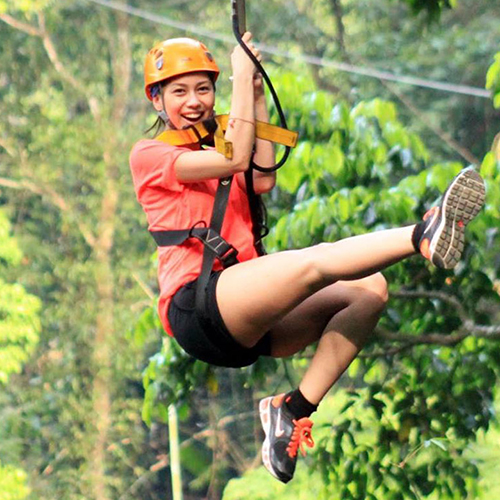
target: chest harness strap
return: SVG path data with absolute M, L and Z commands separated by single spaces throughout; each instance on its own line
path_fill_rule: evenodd
M 217 151 L 222 154 L 228 159 L 232 159 L 232 143 L 224 138 L 224 134 L 227 129 L 229 119 L 229 115 L 219 115 L 184 129 L 178 130 L 169 130 L 165 131 L 156 137 L 156 140 L 167 143 L 174 146 L 183 146 L 195 144 L 207 140 L 213 139 Z M 289 147 L 296 147 L 299 133 L 261 121 L 256 121 L 255 137 L 261 139 L 266 140 Z
M 158 246 L 165 246 L 180 245 L 190 238 L 195 238 L 201 241 L 204 246 L 201 270 L 197 283 L 196 294 L 196 312 L 203 322 L 206 318 L 206 289 L 210 276 L 215 258 L 226 268 L 239 262 L 237 258 L 238 251 L 220 235 L 223 221 L 226 210 L 233 177 L 220 178 L 215 197 L 209 227 L 195 225 L 190 229 L 150 231 Z M 216 150 L 228 159 L 232 158 L 232 143 L 224 138 L 224 134 L 229 118 L 227 114 L 218 116 L 182 130 L 166 130 L 155 139 L 176 146 L 181 146 L 214 141 Z M 298 133 L 263 122 L 257 121 L 255 134 L 257 138 L 267 140 L 293 148 L 297 144 Z M 257 251 L 261 256 L 264 252 L 260 241 L 255 241 Z

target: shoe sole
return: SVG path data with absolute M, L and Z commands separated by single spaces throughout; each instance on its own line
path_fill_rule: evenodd
M 262 446 L 262 460 L 265 467 L 276 479 L 280 479 L 275 472 L 271 464 L 270 453 L 270 441 L 269 437 L 271 424 L 271 412 L 270 407 L 273 396 L 263 399 L 259 403 L 259 413 L 262 427 L 265 433 L 265 439 Z
M 430 250 L 431 262 L 441 268 L 450 269 L 457 265 L 461 257 L 464 247 L 464 232 L 467 225 L 479 212 L 484 204 L 485 198 L 485 189 L 484 182 L 480 175 L 472 167 L 461 172 L 450 185 L 444 195 L 439 214 L 440 219 L 438 228 L 432 237 L 430 244 Z

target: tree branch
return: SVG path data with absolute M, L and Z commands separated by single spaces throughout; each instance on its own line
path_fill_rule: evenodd
M 100 120 L 100 110 L 98 100 L 92 96 L 89 96 L 85 89 L 81 84 L 67 69 L 60 59 L 54 44 L 49 34 L 46 29 L 45 18 L 42 12 L 38 12 L 38 18 L 39 26 L 36 27 L 18 20 L 7 14 L 0 14 L 0 20 L 1 20 L 12 27 L 29 35 L 41 38 L 43 45 L 48 57 L 56 71 L 60 76 L 62 80 L 72 86 L 76 91 L 84 96 L 88 104 L 90 111 L 96 120 Z
M 71 207 L 66 203 L 65 199 L 52 189 L 46 186 L 42 187 L 28 180 L 22 180 L 18 181 L 0 177 L 0 186 L 8 187 L 8 188 L 20 190 L 26 190 L 34 194 L 46 199 L 54 206 L 66 213 L 71 213 Z M 96 240 L 94 236 L 87 226 L 80 221 L 78 217 L 73 217 L 75 223 L 88 245 L 93 248 L 96 244 Z
M 495 137 L 492 146 L 492 150 L 494 154 L 497 161 L 500 161 L 500 133 L 497 133 Z
M 8 140 L 5 140 L 0 137 L 0 148 L 3 148 L 10 157 L 15 157 L 15 152 L 14 148 L 11 144 L 10 145 Z
M 371 358 L 392 356 L 410 348 L 420 345 L 434 345 L 451 347 L 470 337 L 492 340 L 500 340 L 500 325 L 480 325 L 475 323 L 470 317 L 463 306 L 457 298 L 451 295 L 438 291 L 401 291 L 391 293 L 392 296 L 405 299 L 425 298 L 431 300 L 436 299 L 446 303 L 454 308 L 462 324 L 455 332 L 448 334 L 435 332 L 418 335 L 406 333 L 394 333 L 380 326 L 376 327 L 375 334 L 376 338 L 385 343 L 397 344 L 386 349 L 382 348 L 367 353 L 363 353 L 359 356 L 366 358 Z
M 49 34 L 46 29 L 45 17 L 41 11 L 38 15 L 39 24 L 40 26 L 39 35 L 42 39 L 43 45 L 48 56 L 53 66 L 62 79 L 64 81 L 73 87 L 76 91 L 84 96 L 87 101 L 90 110 L 94 118 L 98 121 L 100 120 L 100 109 L 97 99 L 90 95 L 90 97 L 85 89 L 81 84 L 67 69 L 60 59 L 54 44 Z
M 446 303 L 453 307 L 456 311 L 460 319 L 464 322 L 468 321 L 469 318 L 461 302 L 457 298 L 442 291 L 416 291 L 398 290 L 400 291 L 391 292 L 391 296 L 396 298 L 407 299 L 423 298 L 433 300 L 431 299 L 436 299 Z
M 433 125 L 425 114 L 415 106 L 413 104 L 410 99 L 397 89 L 395 85 L 381 79 L 378 81 L 384 86 L 401 101 L 403 105 L 407 107 L 411 113 L 412 113 L 427 127 L 452 149 L 458 153 L 463 158 L 471 164 L 479 164 L 480 162 L 468 149 L 460 145 L 449 133 L 442 129 L 437 125 Z
M 28 34 L 32 36 L 37 36 L 41 37 L 43 32 L 38 28 L 22 22 L 18 20 L 7 14 L 0 14 L 0 20 L 4 21 L 7 24 L 18 30 Z
M 334 15 L 336 24 L 337 32 L 337 38 L 338 48 L 343 60 L 349 60 L 346 48 L 345 41 L 345 29 L 343 19 L 343 13 L 341 4 L 339 0 L 330 0 L 332 11 Z

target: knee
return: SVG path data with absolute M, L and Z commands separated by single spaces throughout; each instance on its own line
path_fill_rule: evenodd
M 376 273 L 363 279 L 363 287 L 364 291 L 363 296 L 363 300 L 368 301 L 372 304 L 373 307 L 380 311 L 384 310 L 389 298 L 387 281 L 381 273 Z

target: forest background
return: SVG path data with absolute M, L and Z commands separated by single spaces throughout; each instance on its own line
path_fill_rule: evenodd
M 500 493 L 498 427 L 496 408 L 500 355 L 499 251 L 500 156 L 489 150 L 500 125 L 499 7 L 491 0 L 278 0 L 247 2 L 248 23 L 266 55 L 266 64 L 281 97 L 290 127 L 300 132 L 300 143 L 279 175 L 278 187 L 266 198 L 272 230 L 266 241 L 268 251 L 304 246 L 416 221 L 463 166 L 476 164 L 487 182 L 487 205 L 468 231 L 469 240 L 462 264 L 452 272 L 433 269 L 420 259 L 411 259 L 386 271 L 392 298 L 372 341 L 324 403 L 315 419 L 316 448 L 300 461 L 295 480 L 286 487 L 277 482 L 259 465 L 261 435 L 254 410 L 259 397 L 295 386 L 311 354 L 309 350 L 286 361 L 263 360 L 243 371 L 214 369 L 185 357 L 162 333 L 155 313 L 156 285 L 154 246 L 132 188 L 127 154 L 155 118 L 143 94 L 142 70 L 145 53 L 157 40 L 187 35 L 206 41 L 223 71 L 218 86 L 218 112 L 228 111 L 231 39 L 230 2 L 202 0 L 135 1 L 85 0 L 0 0 L 0 393 L 0 500 L 172 499 L 166 409 L 174 403 L 180 420 L 184 499 L 264 500 L 273 499 L 472 499 L 497 498 Z

